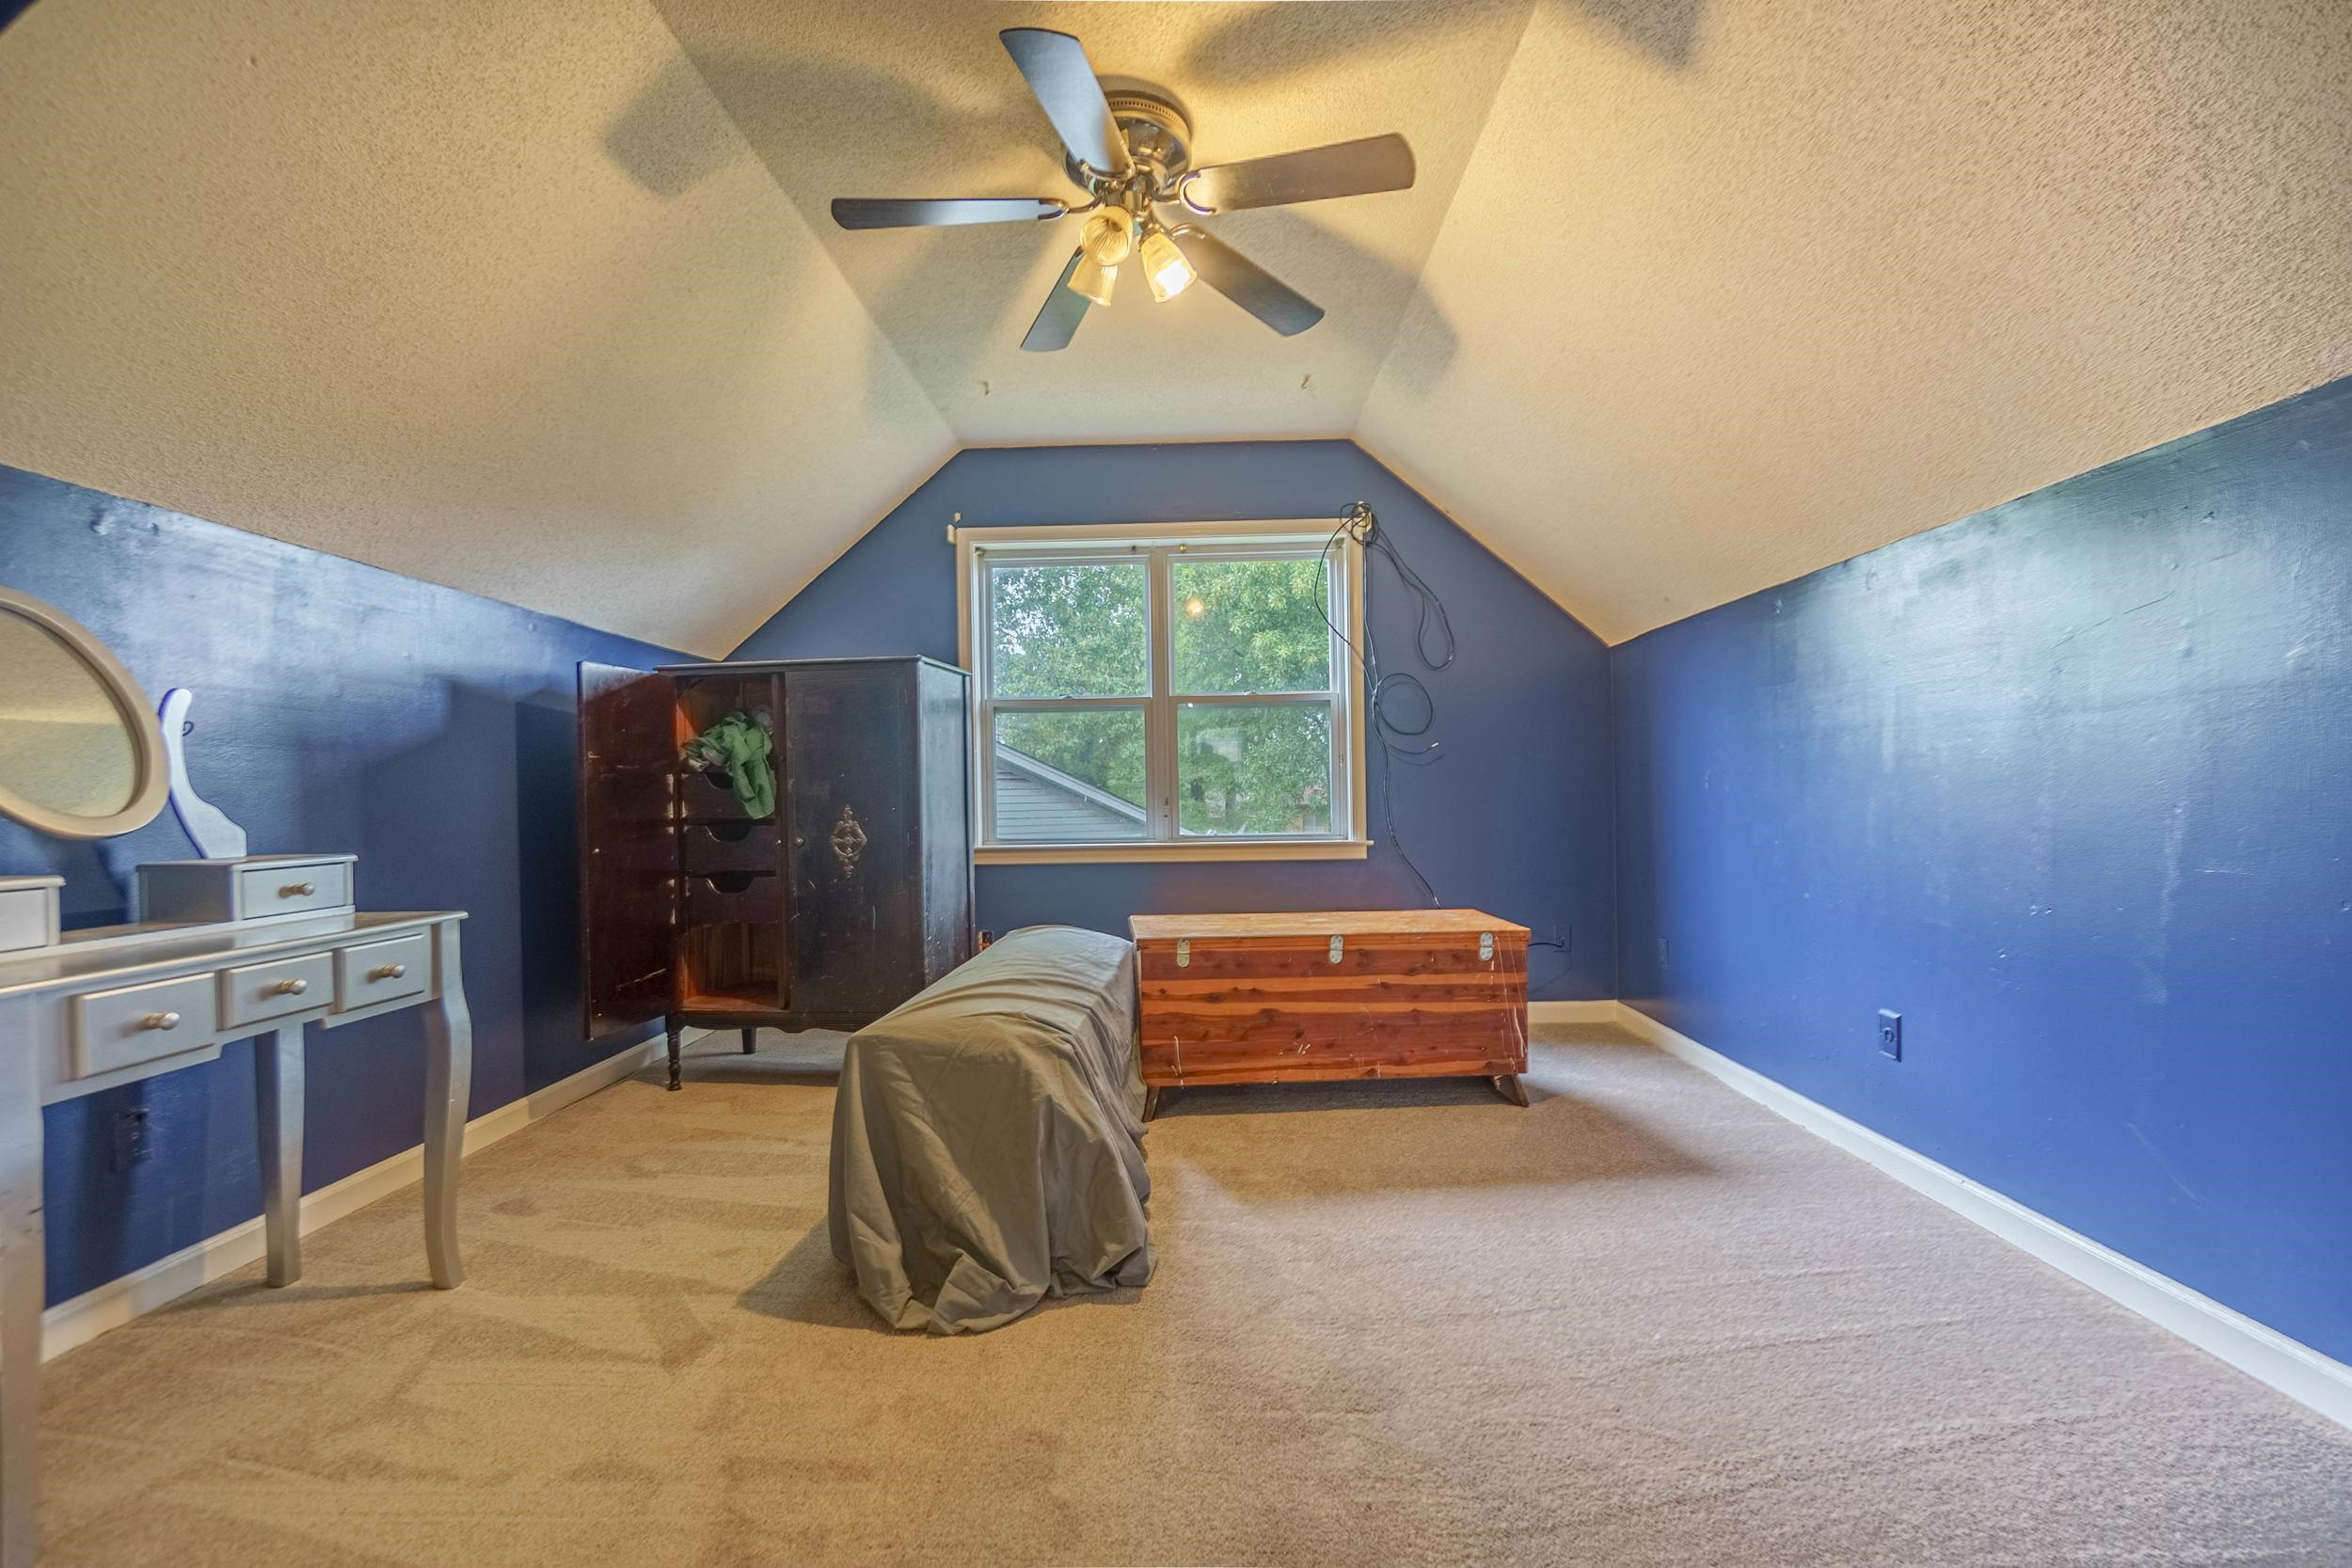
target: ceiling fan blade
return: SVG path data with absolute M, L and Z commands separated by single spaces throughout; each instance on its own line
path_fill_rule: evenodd
M 1178 190 L 1184 204 L 1198 214 L 1207 214 L 1409 188 L 1416 175 L 1413 154 L 1402 135 L 1387 135 L 1199 169 L 1183 178 Z
M 1051 198 L 834 198 L 831 210 L 835 222 L 845 230 L 863 230 L 1057 219 L 1070 211 L 1066 203 Z
M 1054 352 L 1068 346 L 1089 308 L 1089 301 L 1068 286 L 1086 254 L 1082 247 L 1073 255 L 1020 346 L 1029 352 Z
M 1283 337 L 1294 336 L 1316 325 L 1325 315 L 1323 309 L 1294 291 L 1230 245 L 1197 227 L 1183 225 L 1170 232 L 1201 280 L 1205 281 Z
M 1014 28 L 1002 30 L 999 37 L 1072 156 L 1100 173 L 1125 175 L 1132 166 L 1125 141 L 1116 123 L 1101 86 L 1080 41 L 1071 35 L 1046 29 Z

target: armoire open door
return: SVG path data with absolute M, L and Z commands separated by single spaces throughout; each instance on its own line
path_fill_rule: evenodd
M 585 1035 L 592 1038 L 660 1017 L 672 1009 L 678 860 L 674 796 L 677 781 L 675 683 L 665 675 L 585 662 L 579 665 L 580 886 Z

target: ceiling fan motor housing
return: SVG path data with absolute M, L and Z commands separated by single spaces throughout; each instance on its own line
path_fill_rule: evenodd
M 1165 93 L 1140 88 L 1124 88 L 1105 93 L 1110 111 L 1138 168 L 1152 176 L 1152 199 L 1173 199 L 1173 182 L 1190 168 L 1191 128 L 1186 113 Z M 1072 181 L 1104 197 L 1118 190 L 1121 182 L 1105 171 L 1091 171 L 1073 157 L 1065 156 L 1065 166 Z

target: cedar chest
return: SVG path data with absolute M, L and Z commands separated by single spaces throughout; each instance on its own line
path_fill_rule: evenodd
M 1187 1085 L 1434 1076 L 1483 1076 L 1514 1103 L 1527 1103 L 1517 1077 L 1526 1067 L 1528 928 L 1473 910 L 1133 916 L 1129 923 L 1138 954 L 1141 1069 L 1150 1119 L 1169 1089 Z

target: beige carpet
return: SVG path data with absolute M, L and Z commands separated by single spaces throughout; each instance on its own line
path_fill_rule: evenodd
M 896 1337 L 868 1318 L 832 1265 L 821 1225 L 830 1094 L 820 1037 L 769 1036 L 758 1058 L 709 1053 L 683 1094 L 631 1081 L 499 1144 L 469 1164 L 464 1218 L 471 1281 L 452 1295 L 426 1291 L 413 1192 L 314 1236 L 302 1285 L 275 1292 L 242 1275 L 53 1363 L 45 1412 L 47 1565 L 1368 1564 L 1819 1565 L 2352 1564 L 2352 1438 L 1690 1070 L 1605 1030 L 1551 1030 L 1537 1050 L 1529 1111 L 1457 1084 L 1192 1092 L 1150 1134 L 1160 1277 L 1143 1291 L 1063 1303 L 977 1339 Z

